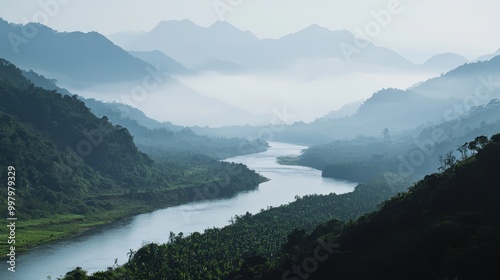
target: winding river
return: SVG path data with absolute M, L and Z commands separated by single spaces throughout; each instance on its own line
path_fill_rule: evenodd
M 71 239 L 55 242 L 37 247 L 24 254 L 18 256 L 15 273 L 8 272 L 6 262 L 0 265 L 0 279 L 27 280 L 47 279 L 50 274 L 53 280 L 78 266 L 89 272 L 103 270 L 114 264 L 116 257 L 119 264 L 123 264 L 127 259 L 127 254 L 131 248 L 136 250 L 143 244 L 147 242 L 167 242 L 170 232 L 189 234 L 196 231 L 202 232 L 206 228 L 226 226 L 232 217 L 250 212 L 255 213 L 270 206 L 277 206 L 294 201 L 294 197 L 312 194 L 344 193 L 352 191 L 356 184 L 327 178 L 322 178 L 319 170 L 305 167 L 280 165 L 276 163 L 276 158 L 284 155 L 297 155 L 306 147 L 289 144 L 273 142 L 270 148 L 265 152 L 231 158 L 225 161 L 245 164 L 271 180 L 261 184 L 257 190 L 241 193 L 231 198 L 191 203 L 139 215 L 124 221 L 94 230 L 80 236 Z

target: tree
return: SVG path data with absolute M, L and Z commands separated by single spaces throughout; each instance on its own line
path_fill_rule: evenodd
M 485 147 L 489 142 L 489 141 L 488 137 L 484 136 L 479 136 L 477 137 L 476 137 L 474 141 L 473 141 L 468 144 L 468 148 L 472 151 L 477 152 Z
M 388 128 L 384 128 L 382 132 L 382 133 L 384 137 L 384 141 L 388 142 L 390 139 L 390 132 Z
M 447 169 L 452 167 L 456 165 L 457 161 L 457 159 L 455 155 L 454 156 L 453 151 L 450 151 L 444 155 L 445 156 L 441 155 L 438 158 L 439 164 L 440 162 L 440 167 L 437 169 L 441 172 L 445 171 Z
M 463 144 L 458 146 L 457 149 L 457 151 L 459 151 L 461 155 L 461 160 L 464 160 L 468 158 L 469 156 L 469 143 L 467 142 Z
M 468 148 L 471 152 L 472 150 L 472 153 L 477 153 L 477 152 L 479 149 L 477 145 L 477 142 L 475 141 L 471 141 L 473 142 L 469 142 L 468 144 Z
M 454 166 L 455 166 L 456 162 L 457 162 L 457 158 L 456 157 L 453 153 L 453 151 L 449 151 L 445 156 L 444 162 L 446 166 L 450 168 Z
M 438 157 L 439 165 L 438 171 L 441 172 L 445 171 L 446 169 L 444 156 L 443 155 L 439 155 Z
M 73 271 L 68 272 L 63 279 L 64 280 L 84 280 L 88 279 L 87 272 L 80 267 L 78 267 L 73 270 Z
M 489 142 L 489 141 L 488 137 L 487 137 L 483 135 L 484 136 L 480 136 L 476 137 L 474 141 L 478 142 L 477 143 L 477 147 L 478 145 L 479 149 L 483 149 Z

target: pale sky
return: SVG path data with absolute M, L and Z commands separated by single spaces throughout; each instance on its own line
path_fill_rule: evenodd
M 498 36 L 500 1 L 494 0 L 348 0 L 341 1 L 337 0 L 141 0 L 32 0 L 14 1 L 0 0 L 0 16 L 11 22 L 22 23 L 29 21 L 40 21 L 59 31 L 96 31 L 106 35 L 123 31 L 149 31 L 162 20 L 187 19 L 206 27 L 221 18 L 213 5 L 228 9 L 224 13 L 223 19 L 243 30 L 249 30 L 261 38 L 275 38 L 301 29 L 315 23 L 333 30 L 346 29 L 354 32 L 358 29 L 365 30 L 374 19 L 374 14 L 382 10 L 387 10 L 390 3 L 397 6 L 399 12 L 391 15 L 391 20 L 376 35 L 370 38 L 375 44 L 393 49 L 414 62 L 421 63 L 431 55 L 444 52 L 455 52 L 472 59 L 483 54 L 495 52 L 500 46 L 500 36 Z
M 40 22 L 60 31 L 96 31 L 106 35 L 126 31 L 150 31 L 161 21 L 188 19 L 204 28 L 222 19 L 243 30 L 249 30 L 260 38 L 277 38 L 300 30 L 312 24 L 316 24 L 334 30 L 347 29 L 359 37 L 366 37 L 376 45 L 392 49 L 415 63 L 423 63 L 430 57 L 439 53 L 454 52 L 473 60 L 484 54 L 491 54 L 500 48 L 500 38 L 498 34 L 500 1 L 496 0 L 302 0 L 80 0 L 30 0 L 16 1 L 0 0 L 0 17 L 13 23 Z M 180 81 L 203 95 L 220 99 L 229 104 L 257 114 L 268 114 L 277 109 L 286 108 L 300 120 L 311 121 L 347 103 L 366 99 L 379 89 L 389 87 L 406 88 L 440 73 L 423 73 L 408 76 L 404 73 L 355 73 L 350 76 L 327 76 L 306 82 L 284 73 L 276 76 L 221 76 L 179 77 Z M 321 69 L 320 65 L 314 65 L 306 69 Z M 189 123 L 178 123 L 185 125 L 194 125 Z M 234 95 L 236 89 L 240 94 Z

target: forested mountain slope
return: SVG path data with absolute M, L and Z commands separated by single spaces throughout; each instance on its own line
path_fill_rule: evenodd
M 485 135 L 489 137 L 500 131 L 500 100 L 494 99 L 487 104 L 474 107 L 468 112 L 438 124 L 422 126 L 392 136 L 388 129 L 385 136 L 382 130 L 379 137 L 360 137 L 350 140 L 339 140 L 324 144 L 312 146 L 304 151 L 301 156 L 288 161 L 293 163 L 312 167 L 323 170 L 323 176 L 356 181 L 361 182 L 369 180 L 384 172 L 391 172 L 413 177 L 420 178 L 427 174 L 434 172 L 440 167 L 439 156 L 444 155 L 452 151 L 457 158 L 461 157 L 458 147 L 475 140 L 476 135 Z
M 68 273 L 63 280 L 84 279 L 225 279 L 229 280 L 268 279 L 382 279 L 442 279 L 497 279 L 500 275 L 497 269 L 497 261 L 500 257 L 500 176 L 496 169 L 500 164 L 500 134 L 496 134 L 483 145 L 474 155 L 455 163 L 443 173 L 429 175 L 411 187 L 408 192 L 402 193 L 381 204 L 380 209 L 343 225 L 338 219 L 344 220 L 357 217 L 344 214 L 348 212 L 362 214 L 361 208 L 382 192 L 392 193 L 403 190 L 397 177 L 387 177 L 383 180 L 359 186 L 353 193 L 336 196 L 310 196 L 302 198 L 291 204 L 266 210 L 256 215 L 237 216 L 233 224 L 221 229 L 211 229 L 185 237 L 181 234 L 172 234 L 169 244 L 149 244 L 130 254 L 130 260 L 123 266 L 114 268 L 88 276 L 80 267 Z M 333 216 L 332 220 L 321 222 L 328 215 Z
M 219 197 L 234 195 L 237 191 L 255 189 L 262 180 L 260 176 L 243 165 L 224 162 L 199 154 L 187 153 L 171 153 L 166 157 L 157 156 L 156 162 L 137 148 L 129 131 L 124 127 L 112 124 L 105 116 L 98 118 L 76 96 L 62 95 L 56 92 L 36 87 L 27 80 L 16 66 L 5 60 L 0 60 L 0 168 L 5 171 L 9 165 L 16 168 L 16 208 L 21 219 L 19 226 L 26 234 L 18 246 L 22 249 L 78 232 L 93 226 L 142 212 L 199 199 L 195 191 L 204 193 L 207 187 L 217 187 Z M 0 202 L 5 203 L 7 189 L 2 187 Z M 6 212 L 1 212 L 0 217 L 5 217 Z
M 301 266 L 301 273 L 307 274 L 309 279 L 410 279 L 498 279 L 500 274 L 497 268 L 497 261 L 500 257 L 500 176 L 498 170 L 500 163 L 500 134 L 496 134 L 473 156 L 457 163 L 444 172 L 427 176 L 404 193 L 384 203 L 380 210 L 361 218 L 345 227 L 340 235 L 330 229 L 318 227 L 312 235 L 304 237 L 299 244 L 299 253 L 291 253 L 281 265 L 275 268 L 272 273 L 265 273 L 263 279 L 278 279 L 290 270 L 293 265 Z M 306 257 L 313 256 L 321 241 L 333 235 L 337 248 L 329 252 L 329 257 L 321 261 L 316 260 L 314 269 L 304 267 Z M 288 279 L 299 276 L 297 271 L 287 273 Z
M 240 155 L 265 151 L 269 145 L 264 141 L 260 140 L 249 140 L 241 138 L 235 138 L 211 137 L 195 134 L 189 128 L 173 124 L 169 122 L 160 122 L 148 117 L 141 111 L 128 105 L 117 103 L 109 103 L 87 98 L 80 97 L 78 98 L 84 102 L 86 106 L 90 108 L 92 113 L 99 117 L 107 117 L 109 121 L 116 125 L 126 127 L 133 137 L 140 150 L 150 155 L 158 155 L 158 153 L 185 152 L 201 153 L 219 159 L 223 159 Z M 56 85 L 56 80 L 47 78 L 31 70 L 29 71 L 23 71 L 23 75 L 35 85 L 49 90 L 53 90 L 64 95 L 72 95 L 65 89 L 61 88 Z

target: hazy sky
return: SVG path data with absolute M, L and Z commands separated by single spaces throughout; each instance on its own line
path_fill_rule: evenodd
M 188 19 L 201 26 L 208 27 L 216 21 L 222 19 L 243 30 L 248 30 L 261 38 L 277 38 L 302 29 L 315 23 L 333 30 L 347 29 L 359 37 L 366 37 L 377 45 L 390 48 L 416 63 L 422 63 L 433 55 L 446 52 L 454 52 L 465 56 L 469 59 L 475 59 L 481 55 L 494 53 L 500 46 L 500 37 L 497 30 L 500 25 L 500 1 L 496 0 L 286 0 L 64 0 L 32 0 L 14 1 L 0 0 L 0 16 L 11 22 L 22 23 L 38 21 L 60 31 L 96 31 L 106 35 L 126 31 L 150 31 L 161 21 Z M 181 81 L 203 95 L 217 98 L 229 104 L 259 114 L 268 114 L 277 108 L 287 107 L 300 120 L 310 121 L 340 107 L 344 104 L 368 98 L 374 92 L 385 87 L 405 88 L 440 73 L 425 73 L 417 75 L 408 75 L 404 73 L 358 73 L 348 76 L 320 76 L 312 81 L 303 81 L 298 77 L 290 77 L 290 72 L 275 76 L 223 76 L 179 77 Z M 320 64 L 306 69 L 321 70 Z M 234 95 L 236 89 L 240 94 Z
M 492 53 L 500 47 L 500 36 L 497 36 L 497 28 L 500 24 L 500 18 L 497 13 L 500 9 L 500 0 L 364 0 L 192 0 L 104 0 L 34 0 L 12 1 L 0 0 L 0 16 L 9 21 L 19 23 L 27 21 L 45 21 L 49 27 L 62 31 L 97 31 L 106 35 L 116 32 L 150 30 L 161 20 L 182 19 L 187 18 L 202 26 L 208 26 L 220 18 L 221 12 L 217 12 L 213 5 L 226 9 L 223 19 L 244 30 L 249 30 L 260 37 L 278 37 L 291 32 L 297 31 L 311 24 L 316 23 L 334 30 L 347 29 L 354 32 L 357 28 L 363 30 L 374 20 L 373 13 L 386 9 L 391 2 L 401 3 L 402 11 L 392 15 L 390 22 L 375 36 L 370 39 L 378 45 L 391 48 L 415 62 L 422 62 L 433 54 L 443 52 L 457 52 L 469 58 L 473 58 L 486 53 Z M 56 2 L 59 7 L 53 8 L 46 19 L 43 16 L 43 3 L 52 8 Z

